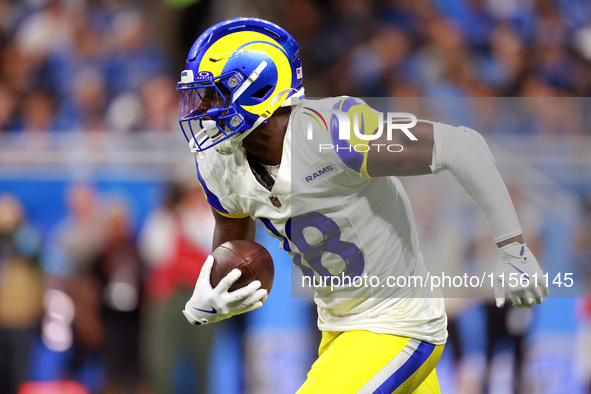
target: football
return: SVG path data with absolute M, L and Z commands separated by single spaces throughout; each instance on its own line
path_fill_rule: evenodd
M 255 242 L 243 240 L 232 240 L 222 244 L 215 249 L 212 254 L 214 258 L 211 274 L 211 284 L 214 289 L 222 278 L 226 276 L 232 269 L 237 268 L 243 273 L 234 284 L 230 287 L 229 292 L 243 287 L 255 280 L 260 280 L 262 288 L 266 289 L 269 295 L 273 284 L 274 276 L 274 266 L 272 258 L 268 251 L 261 245 Z

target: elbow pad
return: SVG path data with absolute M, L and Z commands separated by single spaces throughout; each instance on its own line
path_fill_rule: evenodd
M 431 169 L 434 174 L 444 170 L 450 171 L 474 201 L 484 214 L 496 243 L 521 234 L 521 230 L 517 216 L 506 186 L 495 165 L 495 160 L 483 137 L 475 131 L 466 127 L 455 127 L 441 123 L 433 122 L 434 143 Z

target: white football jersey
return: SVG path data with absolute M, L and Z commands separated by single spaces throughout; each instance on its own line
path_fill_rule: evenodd
M 400 181 L 394 177 L 369 178 L 365 168 L 366 156 L 354 141 L 338 140 L 339 117 L 335 115 L 338 110 L 361 124 L 358 130 L 376 130 L 370 126 L 371 110 L 363 101 L 348 96 L 318 100 L 304 100 L 302 105 L 293 107 L 284 142 L 281 161 L 274 185 L 270 190 L 261 184 L 251 169 L 243 149 L 225 157 L 213 149 L 197 154 L 198 177 L 210 204 L 221 214 L 231 217 L 251 217 L 262 221 L 270 235 L 280 240 L 281 247 L 289 252 L 294 263 L 304 275 L 303 285 L 314 285 L 314 299 L 318 309 L 318 326 L 321 331 L 345 331 L 359 329 L 410 337 L 438 344 L 444 344 L 447 336 L 444 304 L 439 291 L 429 288 L 428 277 L 418 245 L 418 239 L 410 203 Z

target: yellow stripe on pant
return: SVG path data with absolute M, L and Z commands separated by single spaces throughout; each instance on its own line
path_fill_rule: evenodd
M 374 393 L 384 394 L 397 393 L 410 393 L 423 394 L 440 393 L 435 368 L 445 345 L 435 345 L 414 339 L 388 334 L 379 334 L 361 330 L 343 332 L 323 332 L 319 352 L 319 357 L 309 371 L 307 380 L 296 394 L 321 394 Z

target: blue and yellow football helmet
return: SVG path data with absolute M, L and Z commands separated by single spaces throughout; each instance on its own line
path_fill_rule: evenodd
M 179 107 L 180 111 L 179 124 L 193 152 L 199 152 L 214 146 L 219 153 L 228 154 L 234 152 L 249 133 L 265 121 L 281 106 L 292 105 L 304 96 L 302 85 L 302 71 L 298 44 L 289 33 L 274 23 L 254 18 L 235 18 L 217 24 L 208 29 L 195 41 L 188 55 L 185 69 L 177 86 L 180 93 Z

